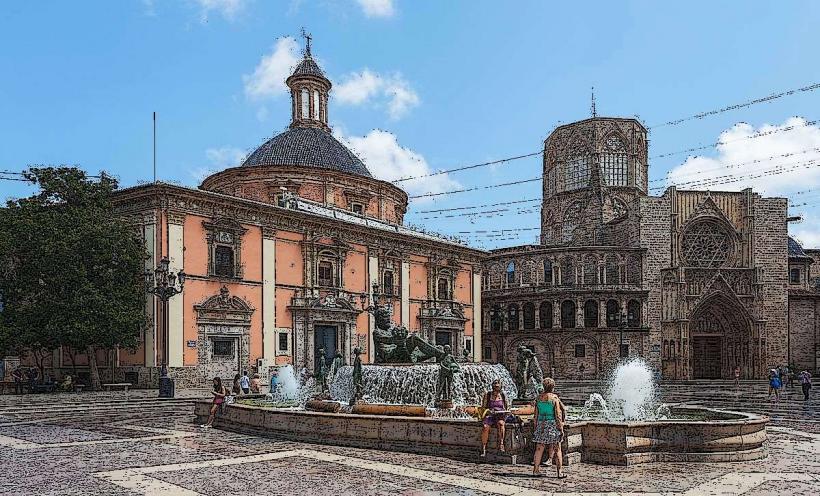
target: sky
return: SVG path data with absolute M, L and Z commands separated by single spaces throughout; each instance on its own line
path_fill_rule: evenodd
M 820 124 L 820 86 L 820 66 L 816 26 L 820 2 L 602 2 L 369 0 L 88 0 L 84 1 L 2 2 L 0 15 L 0 171 L 21 171 L 34 164 L 73 164 L 93 173 L 103 170 L 115 175 L 125 187 L 152 180 L 152 112 L 157 112 L 157 163 L 159 179 L 194 187 L 209 173 L 239 164 L 243 156 L 289 125 L 290 104 L 283 80 L 302 55 L 302 27 L 313 36 L 313 54 L 333 84 L 328 118 L 336 136 L 350 146 L 378 178 L 390 180 L 538 152 L 553 127 L 589 117 L 593 86 L 598 116 L 638 117 L 650 130 L 650 185 L 656 195 L 672 183 L 683 189 L 739 190 L 750 186 L 765 195 L 790 197 L 790 214 L 804 218 L 788 228 L 806 247 L 820 247 Z M 404 223 L 447 234 L 461 234 L 473 246 L 488 248 L 538 243 L 539 202 L 490 207 L 464 208 L 540 197 L 541 182 L 412 199 Z M 473 188 L 539 177 L 542 157 L 537 156 L 399 183 L 411 196 Z M 0 179 L 0 200 L 32 194 L 31 185 Z M 685 118 L 783 93 L 776 98 L 691 119 Z M 443 214 L 424 211 L 457 208 Z M 447 218 L 442 215 L 477 213 Z

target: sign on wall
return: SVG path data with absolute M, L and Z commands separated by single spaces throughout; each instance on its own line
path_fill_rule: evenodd
M 197 341 L 195 340 L 188 340 L 186 343 L 187 347 L 190 348 L 196 348 L 197 346 Z

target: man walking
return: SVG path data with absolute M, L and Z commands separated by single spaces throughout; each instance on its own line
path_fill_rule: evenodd
M 12 377 L 14 382 L 15 390 L 15 394 L 23 394 L 24 390 L 23 386 L 23 382 L 24 376 L 20 366 L 17 366 L 12 373 Z
M 809 394 L 811 387 L 811 376 L 808 370 L 803 370 L 799 375 L 799 379 L 804 397 L 804 401 L 809 401 Z
M 243 394 L 249 394 L 250 390 L 250 379 L 247 371 L 243 371 L 243 375 L 241 377 L 239 381 L 239 385 L 241 389 Z

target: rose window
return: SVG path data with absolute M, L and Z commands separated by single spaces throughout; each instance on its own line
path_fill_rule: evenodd
M 682 257 L 686 264 L 693 267 L 722 267 L 730 260 L 733 250 L 733 243 L 731 235 L 723 226 L 711 221 L 702 221 L 692 226 L 684 233 L 681 244 Z

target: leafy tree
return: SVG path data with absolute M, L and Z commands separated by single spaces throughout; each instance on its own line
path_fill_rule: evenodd
M 30 168 L 23 176 L 39 186 L 40 192 L 30 197 L 8 201 L 5 209 L 0 207 L 0 291 L 3 306 L 0 315 L 0 346 L 7 351 L 33 353 L 42 372 L 44 357 L 61 345 L 88 353 L 92 390 L 101 388 L 96 359 L 96 349 L 134 348 L 147 323 L 144 315 L 145 289 L 142 275 L 146 253 L 135 231 L 115 214 L 110 196 L 117 188 L 117 181 L 104 173 L 94 182 L 76 167 Z

